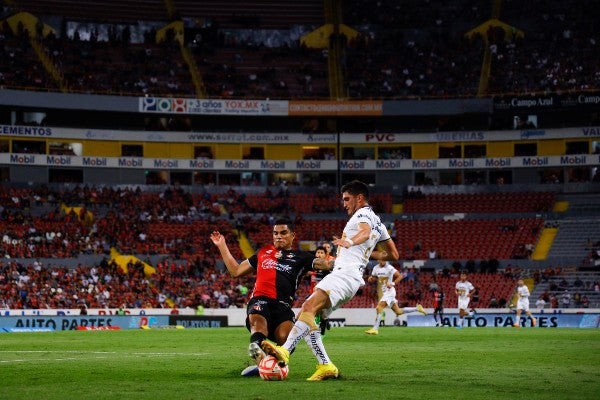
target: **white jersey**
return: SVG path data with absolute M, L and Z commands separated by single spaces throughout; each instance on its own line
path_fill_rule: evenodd
M 525 285 L 521 286 L 519 286 L 517 287 L 517 291 L 519 299 L 525 298 L 529 298 L 530 294 L 530 292 L 527 286 Z
M 338 252 L 335 261 L 333 272 L 337 273 L 341 272 L 358 278 L 364 282 L 363 277 L 364 270 L 369 260 L 369 258 L 377 243 L 381 241 L 389 240 L 390 238 L 388 231 L 380 219 L 368 205 L 357 210 L 351 217 L 344 228 L 342 238 L 351 238 L 359 232 L 359 223 L 365 223 L 369 224 L 371 231 L 370 237 L 365 242 L 346 248 L 338 245 Z
M 475 289 L 473 285 L 468 281 L 463 282 L 459 280 L 456 284 L 456 289 L 459 293 L 459 298 L 468 298 L 469 293 L 473 291 Z
M 517 292 L 518 296 L 517 305 L 517 309 L 523 310 L 525 311 L 529 311 L 529 300 L 530 292 L 527 286 L 523 285 L 524 286 L 517 286 Z
M 396 301 L 396 290 L 395 285 L 390 288 L 387 283 L 393 283 L 394 275 L 397 271 L 388 261 L 384 266 L 382 266 L 378 263 L 374 266 L 372 270 L 371 275 L 377 278 L 377 290 L 379 301 L 384 301 L 389 304 Z
M 470 301 L 469 293 L 476 289 L 474 287 L 469 281 L 461 282 L 463 281 L 458 281 L 455 286 L 456 290 L 458 293 L 458 308 L 465 310 L 467 309 Z

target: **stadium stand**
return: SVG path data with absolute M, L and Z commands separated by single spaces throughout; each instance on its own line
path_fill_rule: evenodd
M 161 265 L 169 263 L 171 270 L 176 272 L 197 265 L 210 269 L 218 265 L 207 239 L 209 232 L 216 228 L 228 234 L 235 256 L 240 258 L 244 257 L 236 243 L 235 226 L 226 213 L 224 218 L 219 212 L 211 211 L 212 202 L 221 202 L 226 208 L 232 194 L 231 190 L 207 201 L 206 196 L 191 196 L 191 205 L 186 206 L 184 199 L 188 198 L 182 191 L 144 192 L 138 190 L 102 191 L 92 188 L 55 192 L 47 190 L 17 189 L 3 192 L 2 201 L 3 250 L 10 258 L 2 262 L 1 271 L 9 294 L 11 287 L 23 287 L 24 281 L 30 282 L 31 275 L 40 276 L 40 271 L 31 272 L 39 258 L 52 258 L 59 266 L 62 259 L 89 253 L 103 255 L 105 264 L 110 246 L 116 246 L 121 252 L 138 254 L 140 258 L 158 254 L 157 274 L 147 284 L 167 280 L 162 274 L 168 274 Z M 396 239 L 403 252 L 405 246 L 420 241 L 423 250 L 411 254 L 418 259 L 426 259 L 427 249 L 435 247 L 440 257 L 453 264 L 458 260 L 504 259 L 510 262 L 516 261 L 511 253 L 516 242 L 535 241 L 532 232 L 541 228 L 542 220 L 504 219 L 451 221 L 435 220 L 395 221 Z M 427 289 L 433 278 L 448 294 L 448 302 L 452 304 L 452 287 L 456 280 L 456 268 L 449 275 L 441 270 L 431 272 L 402 268 L 407 275 L 400 288 L 401 299 L 408 304 L 418 302 L 431 303 L 431 295 Z M 514 267 L 511 275 L 499 270 L 492 272 L 473 272 L 471 279 L 479 290 L 479 301 L 482 306 L 489 303 L 490 297 L 509 299 L 517 276 L 531 274 Z M 297 221 L 297 233 L 299 239 L 320 242 L 340 233 L 345 222 L 343 218 L 325 220 L 303 218 Z M 242 226 L 255 246 L 270 242 L 269 221 L 266 214 L 262 214 L 263 221 L 247 221 Z M 103 297 L 98 294 L 107 286 L 114 293 L 122 292 L 111 305 L 134 304 L 127 299 L 136 297 L 121 288 L 114 288 L 103 278 L 95 290 L 96 296 L 90 305 L 102 305 Z M 76 202 L 94 213 L 93 225 L 89 235 L 90 226 L 73 211 L 67 212 L 56 205 L 62 197 L 68 203 Z M 366 286 L 359 296 L 345 307 L 372 307 L 374 289 Z M 196 272 L 189 272 L 185 280 L 176 280 L 171 284 L 193 285 L 194 300 L 202 296 L 205 285 L 197 282 Z M 20 302 L 12 297 L 11 306 L 33 307 L 43 300 L 32 300 L 28 294 Z M 179 306 L 190 305 L 190 296 L 179 293 L 175 303 Z M 206 213 L 190 213 L 190 207 L 202 206 L 204 200 Z M 77 265 L 82 274 L 92 274 L 93 266 Z M 305 297 L 308 285 L 305 281 L 298 295 L 298 302 Z M 589 289 L 584 292 L 593 305 L 597 297 Z M 300 202 L 305 196 L 290 194 L 289 199 Z M 29 259 L 29 263 L 11 262 L 11 258 Z M 439 228 L 445 224 L 459 228 L 449 231 Z M 177 290 L 169 288 L 167 298 L 172 299 Z M 592 273 L 584 281 L 596 280 L 597 273 Z M 59 267 L 68 277 L 72 268 Z M 113 269 L 110 280 L 118 277 L 119 271 Z M 515 232 L 522 232 L 510 241 L 507 236 L 513 237 Z M 228 294 L 237 302 L 234 291 Z M 43 301 L 58 301 L 51 296 Z M 160 290 L 160 285 L 147 290 Z M 210 307 L 212 297 L 205 304 Z M 26 306 L 23 301 L 34 302 Z M 462 267 L 468 268 L 466 260 Z M 491 235 L 482 235 L 487 230 Z M 256 215 L 245 211 L 245 215 Z M 50 201 L 55 205 L 48 208 Z
M 256 2 L 233 1 L 225 3 L 218 1 L 209 1 L 199 2 L 187 0 L 175 0 L 174 4 L 180 14 L 197 18 L 202 17 L 213 19 L 218 26 L 229 27 L 249 27 L 257 29 L 286 29 L 294 25 L 317 25 L 323 22 L 323 1 L 313 0 L 298 2 L 291 0 L 277 1 L 271 0 Z
M 10 2 L 17 5 L 19 10 L 42 16 L 60 16 L 72 21 L 90 22 L 91 21 L 103 21 L 119 23 L 136 23 L 139 21 L 167 21 L 168 17 L 164 2 L 160 0 L 151 0 L 147 1 L 141 0 L 124 1 L 112 0 L 105 0 L 90 2 L 84 5 L 72 0 L 50 1 L 52 0 L 34 0 L 23 2 Z
M 42 40 L 62 74 L 69 77 L 70 90 L 98 93 L 137 93 L 127 83 L 160 79 L 158 72 L 164 68 L 164 57 L 176 61 L 169 93 L 184 96 L 194 95 L 191 69 L 200 68 L 211 97 L 248 97 L 269 94 L 271 98 L 308 98 L 327 97 L 327 49 L 309 49 L 299 45 L 299 37 L 326 23 L 321 1 L 264 1 L 260 3 L 173 1 L 171 9 L 160 1 L 145 2 L 106 0 L 75 7 L 70 0 L 53 1 L 38 0 L 25 2 L 11 2 L 16 8 L 5 8 L 5 15 L 19 11 L 28 12 L 54 23 L 63 20 L 63 29 L 70 29 L 70 33 L 60 32 L 57 41 L 54 35 Z M 464 34 L 492 17 L 490 6 L 476 1 L 460 2 L 397 2 L 389 0 L 372 5 L 367 1 L 344 3 L 341 12 L 342 22 L 356 30 L 359 36 L 347 39 L 343 62 L 347 96 L 354 98 L 382 98 L 477 95 L 481 64 L 473 61 L 482 59 L 485 45 L 493 46 L 492 68 L 498 72 L 490 76 L 488 93 L 526 93 L 550 91 L 590 90 L 598 86 L 599 77 L 593 66 L 598 64 L 593 25 L 597 12 L 590 1 L 585 1 L 578 7 L 569 7 L 559 2 L 502 2 L 502 19 L 516 31 L 527 28 L 526 37 L 515 36 L 492 29 L 467 40 Z M 32 63 L 19 63 L 3 84 L 10 86 L 56 90 L 60 86 L 37 65 L 31 47 L 22 34 L 17 33 L 17 47 Z M 182 53 L 177 42 L 167 40 L 159 50 L 150 47 L 156 29 L 174 20 L 183 20 L 188 27 L 189 44 L 197 66 L 190 66 L 180 60 Z M 108 67 L 110 87 L 86 82 L 89 77 L 80 66 L 86 61 L 69 58 L 74 46 L 86 51 L 99 72 L 105 66 L 122 61 L 127 63 L 113 73 Z M 119 37 L 124 24 L 139 28 L 148 40 L 133 53 L 139 56 L 123 59 L 123 49 L 114 43 L 131 44 L 131 37 Z M 91 40 L 83 44 L 73 37 L 74 26 L 79 25 L 88 35 L 94 24 L 103 28 L 98 31 L 103 40 Z M 152 57 L 162 55 L 162 62 L 152 63 L 140 50 L 150 50 Z M 166 92 L 159 86 L 147 88 L 145 93 L 158 95 Z M 35 73 L 33 82 L 17 77 Z M 3 26 L 3 36 L 11 38 L 10 30 Z
M 578 260 L 585 260 L 586 256 L 591 257 L 591 250 L 590 243 L 596 238 L 600 237 L 600 230 L 597 219 L 574 219 L 572 220 L 564 220 L 552 222 L 558 227 L 558 232 L 554 240 L 548 256 L 551 258 L 567 258 Z
M 545 300 L 547 308 L 596 308 L 600 307 L 600 297 L 599 274 L 596 272 L 584 271 L 580 271 L 573 269 L 565 269 L 559 274 L 554 275 L 540 281 L 535 287 L 531 295 L 532 303 L 541 297 Z M 562 299 L 566 297 L 570 300 L 568 305 L 561 304 Z
M 538 235 L 543 225 L 543 220 L 532 218 L 511 219 L 507 218 L 499 219 L 471 219 L 449 220 L 395 220 L 395 227 L 397 231 L 396 242 L 403 259 L 427 259 L 429 251 L 436 250 L 438 257 L 458 260 L 473 259 L 477 260 L 489 258 L 504 259 L 526 258 L 515 252 L 520 246 L 537 243 Z
M 370 37 L 377 38 L 350 48 L 347 61 L 349 74 L 348 78 L 352 96 L 369 97 L 385 97 L 398 94 L 420 96 L 466 95 L 476 93 L 482 64 L 471 61 L 480 59 L 486 46 L 490 46 L 493 69 L 488 89 L 489 93 L 518 93 L 548 90 L 577 90 L 597 87 L 597 73 L 586 60 L 590 56 L 597 60 L 597 55 L 592 55 L 595 39 L 593 24 L 586 14 L 592 2 L 581 3 L 579 7 L 565 7 L 557 2 L 551 4 L 539 2 L 501 2 L 501 20 L 510 26 L 508 31 L 492 27 L 469 38 L 464 35 L 493 16 L 492 2 L 430 2 L 425 5 L 420 1 L 396 2 L 392 0 L 373 3 L 365 0 L 354 2 L 344 9 L 344 21 L 352 26 L 367 26 Z M 581 45 L 574 53 L 570 50 L 575 43 Z M 514 33 L 526 29 L 524 37 Z M 398 51 L 397 43 L 403 43 L 405 47 Z M 389 68 L 398 64 L 403 68 Z M 581 21 L 581 25 L 572 22 Z
M 554 205 L 555 193 L 531 192 L 521 192 L 517 193 L 486 193 L 456 194 L 434 194 L 412 197 L 409 192 L 409 195 L 404 203 L 404 211 L 407 213 L 427 213 L 431 214 L 444 213 L 448 214 L 457 213 L 537 213 L 550 211 Z

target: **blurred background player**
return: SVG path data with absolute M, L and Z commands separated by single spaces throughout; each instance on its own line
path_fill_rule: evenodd
M 284 219 L 276 220 L 273 226 L 273 244 L 262 247 L 253 255 L 239 264 L 228 248 L 224 235 L 215 230 L 210 237 L 212 241 L 219 250 L 225 265 L 232 277 L 238 277 L 256 272 L 256 281 L 247 306 L 246 326 L 251 333 L 248 351 L 250 355 L 257 364 L 246 369 L 241 373 L 245 376 L 258 375 L 257 365 L 264 356 L 261 346 L 262 342 L 267 338 L 277 343 L 284 343 L 295 321 L 295 317 L 292 307 L 294 296 L 299 284 L 301 277 L 314 268 L 329 269 L 329 264 L 325 259 L 315 258 L 312 253 L 293 249 L 293 243 L 295 235 L 291 221 Z
M 530 292 L 528 287 L 524 283 L 523 279 L 519 279 L 517 282 L 517 287 L 516 292 L 518 297 L 516 311 L 516 320 L 513 326 L 519 328 L 520 326 L 520 314 L 524 311 L 526 315 L 530 317 L 532 322 L 532 326 L 535 327 L 537 322 L 536 317 L 535 319 L 529 309 L 529 300 Z
M 312 294 L 317 283 L 321 281 L 323 277 L 329 273 L 329 271 L 323 270 L 315 270 L 310 272 L 310 281 L 309 294 Z M 331 256 L 324 245 L 329 245 L 329 249 L 331 252 L 331 245 L 327 242 L 322 246 L 318 246 L 315 252 L 315 255 L 317 258 L 324 259 L 329 262 L 335 259 L 335 257 Z M 326 331 L 329 327 L 327 318 L 321 318 L 321 315 L 317 315 L 315 318 L 315 323 L 320 326 L 321 335 L 325 335 Z
M 465 272 L 461 272 L 460 276 L 460 280 L 456 283 L 455 288 L 456 293 L 458 297 L 459 321 L 457 328 L 462 328 L 464 325 L 464 317 L 467 315 L 471 315 L 473 314 L 468 312 L 469 304 L 471 296 L 475 288 L 472 283 L 467 280 L 467 275 Z
M 420 303 L 415 307 L 409 307 L 399 308 L 396 296 L 396 286 L 402 279 L 402 274 L 388 262 L 384 260 L 378 260 L 377 264 L 374 266 L 368 279 L 368 283 L 377 282 L 377 293 L 379 301 L 376 307 L 376 318 L 373 327 L 365 331 L 366 334 L 377 335 L 379 326 L 383 315 L 383 311 L 388 307 L 392 309 L 397 316 L 407 313 L 415 312 L 417 311 L 425 315 L 427 314 Z
M 333 250 L 333 246 L 328 242 L 324 242 L 322 245 L 326 252 L 326 258 L 329 260 L 334 260 L 335 258 L 335 256 Z
M 316 285 L 329 271 L 318 270 L 314 270 L 310 272 L 310 281 L 309 294 L 312 294 L 313 290 Z M 327 254 L 325 248 L 322 246 L 317 246 L 315 253 L 315 257 L 322 259 L 327 259 Z
M 434 291 L 433 305 L 434 307 L 433 316 L 437 326 L 443 326 L 443 309 L 444 293 L 442 288 L 439 285 Z M 439 315 L 439 321 L 437 320 Z

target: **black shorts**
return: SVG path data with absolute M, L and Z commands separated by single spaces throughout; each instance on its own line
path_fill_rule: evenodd
M 283 322 L 288 321 L 295 322 L 295 316 L 291 307 L 287 304 L 278 300 L 262 297 L 251 298 L 247 306 L 246 328 L 250 330 L 249 318 L 247 317 L 251 314 L 257 314 L 261 315 L 266 319 L 269 331 L 267 336 L 270 340 L 275 341 L 275 337 L 274 334 L 277 327 Z

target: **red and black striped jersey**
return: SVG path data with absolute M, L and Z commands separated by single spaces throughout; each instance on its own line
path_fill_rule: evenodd
M 305 251 L 293 250 L 278 250 L 272 245 L 268 245 L 263 247 L 256 253 L 248 259 L 249 263 L 256 271 L 256 282 L 252 293 L 252 297 L 257 297 L 261 296 L 282 301 L 291 305 L 293 303 L 294 295 L 298 287 L 301 277 L 312 269 L 315 256 L 311 253 Z
M 442 307 L 443 303 L 444 295 L 444 293 L 439 291 L 435 291 L 434 294 L 434 308 L 437 308 Z

